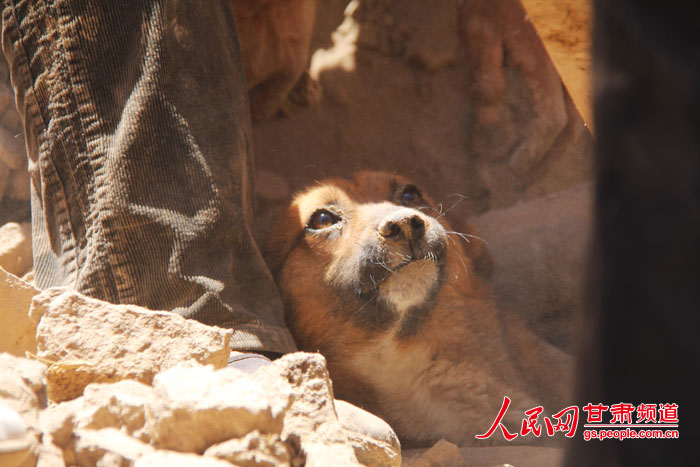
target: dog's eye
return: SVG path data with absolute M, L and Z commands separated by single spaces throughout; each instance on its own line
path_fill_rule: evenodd
M 420 198 L 421 194 L 417 187 L 413 186 L 414 185 L 409 185 L 404 189 L 400 199 L 401 203 L 406 206 L 412 205 L 416 203 Z
M 320 209 L 314 213 L 307 224 L 308 228 L 317 230 L 326 228 L 331 226 L 335 224 L 340 221 L 340 217 L 337 215 L 329 211 L 324 209 Z

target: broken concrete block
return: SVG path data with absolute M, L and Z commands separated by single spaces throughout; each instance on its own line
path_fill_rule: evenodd
M 82 440 L 92 447 L 93 433 L 109 434 L 111 430 L 120 430 L 123 435 L 137 442 L 142 441 L 147 442 L 148 438 L 144 435 L 143 428 L 145 423 L 144 408 L 147 398 L 152 394 L 152 388 L 132 380 L 124 380 L 113 384 L 91 384 L 85 390 L 84 396 L 52 406 L 41 412 L 40 419 L 41 430 L 52 443 L 61 449 L 65 459 L 84 465 L 83 461 L 97 456 L 101 459 L 104 455 L 115 456 L 114 452 L 106 449 L 96 454 L 89 450 L 85 451 L 79 443 L 81 439 L 76 433 L 87 433 Z M 119 460 L 117 466 L 123 461 Z M 79 449 L 83 449 L 82 455 Z
M 36 397 L 30 387 L 25 384 L 23 380 L 17 373 L 3 369 L 0 373 L 0 465 L 11 467 L 23 467 L 36 465 L 36 449 L 38 445 L 38 441 L 35 430 L 37 426 L 37 408 Z
M 263 434 L 255 429 L 242 438 L 229 440 L 211 447 L 204 452 L 204 456 L 208 456 L 225 460 L 235 465 L 242 467 L 290 467 L 295 454 L 292 447 L 281 440 L 278 434 Z
M 287 439 L 292 436 L 297 436 L 300 440 L 302 449 L 306 457 L 306 465 L 310 467 L 316 465 L 328 465 L 329 459 L 333 465 L 359 465 L 355 452 L 344 429 L 340 424 L 335 411 L 332 387 L 327 370 L 325 359 L 320 354 L 300 353 L 287 354 L 271 364 L 256 371 L 255 378 L 263 381 L 267 378 L 271 384 L 286 385 L 291 394 L 291 405 L 284 415 L 284 428 L 281 439 Z
M 37 397 L 40 408 L 45 407 L 45 379 L 46 365 L 38 361 L 25 358 L 20 358 L 3 352 L 0 356 L 0 370 L 3 372 L 11 371 L 19 375 L 22 379 L 32 390 Z
M 76 463 L 80 466 L 106 465 L 128 467 L 141 457 L 156 452 L 153 447 L 129 436 L 118 429 L 112 428 L 107 428 L 99 430 L 78 430 L 75 435 L 75 455 Z
M 10 353 L 16 356 L 24 357 L 26 352 L 36 352 L 36 346 L 35 337 L 37 322 L 29 317 L 28 313 L 30 308 L 32 298 L 37 295 L 40 291 L 0 267 L 0 351 Z
M 67 464 L 64 458 L 62 450 L 58 447 L 48 442 L 43 442 L 37 449 L 37 456 L 36 467 L 61 467 L 67 465 Z
M 97 430 L 105 428 L 118 428 L 133 436 L 147 442 L 147 438 L 143 432 L 145 424 L 145 407 L 153 393 L 153 388 L 133 380 L 124 380 L 113 384 L 91 384 L 84 390 L 82 410 L 78 412 L 76 419 L 76 428 Z
M 283 384 L 266 385 L 257 378 L 233 368 L 216 371 L 211 367 L 192 367 L 178 366 L 155 376 L 153 383 L 154 394 L 146 407 L 146 430 L 153 444 L 159 448 L 185 452 L 202 452 L 211 445 L 235 438 L 239 438 L 256 429 L 263 433 L 281 433 L 282 421 L 289 404 L 290 394 Z
M 69 401 L 60 403 L 49 407 L 40 413 L 39 424 L 42 432 L 50 437 L 52 443 L 62 449 L 67 447 L 72 440 L 78 412 L 82 410 L 83 406 L 83 399 L 79 398 Z
M 401 466 L 401 447 L 397 437 L 389 425 L 380 418 L 343 400 L 335 400 L 335 406 L 338 419 L 355 451 L 358 461 L 366 466 Z
M 37 349 L 40 357 L 57 363 L 50 366 L 47 373 L 47 389 L 49 399 L 59 402 L 78 397 L 90 382 L 113 382 L 125 379 L 132 379 L 150 384 L 155 374 L 183 362 L 209 364 L 222 369 L 227 363 L 230 339 L 232 331 L 205 325 L 169 312 L 155 311 L 132 305 L 116 305 L 88 297 L 76 292 L 54 287 L 33 298 L 30 313 L 31 317 L 40 321 L 37 331 Z
M 33 390 L 25 382 L 21 376 L 12 370 L 4 369 L 0 372 L 0 406 L 5 406 L 17 412 L 20 416 L 26 426 L 35 428 L 39 426 L 38 419 L 39 401 Z

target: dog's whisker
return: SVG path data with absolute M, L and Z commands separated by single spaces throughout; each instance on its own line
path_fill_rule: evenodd
M 375 300 L 377 300 L 379 296 L 378 295 L 374 295 L 376 296 L 372 297 L 368 300 L 355 311 L 351 316 L 353 317 L 356 315 L 370 303 Z
M 445 233 L 449 235 L 456 235 L 463 239 L 467 244 L 471 244 L 470 238 L 476 239 L 481 241 L 485 244 L 489 244 L 486 240 L 481 237 L 475 235 L 469 234 L 453 231 L 446 231 Z
M 456 194 L 454 195 L 449 195 L 452 196 L 458 196 L 462 197 L 451 206 L 442 213 L 441 216 L 446 216 L 446 214 L 457 206 L 466 199 L 467 199 L 467 197 L 462 195 Z
M 436 218 L 439 218 L 441 213 L 438 210 L 431 206 L 422 206 L 415 208 L 415 209 L 423 211 L 424 210 L 429 210 L 436 214 Z
M 452 235 L 456 235 L 463 240 L 468 244 L 472 243 L 471 242 L 468 237 L 464 234 L 458 232 L 450 231 L 446 231 L 447 236 Z
M 457 257 L 460 261 L 463 267 L 465 274 L 465 276 L 469 276 L 467 275 L 469 274 L 465 263 L 463 259 L 459 253 L 456 254 Z M 458 275 L 456 272 L 455 279 L 455 280 L 458 279 Z
M 468 271 L 465 263 L 462 257 L 459 253 L 455 253 L 457 257 L 461 263 L 465 272 L 465 275 L 468 275 Z M 448 236 L 447 238 L 452 244 L 456 246 L 455 240 Z M 456 272 L 454 278 L 456 281 L 459 277 L 458 272 Z
M 370 260 L 370 263 L 381 266 L 388 271 L 392 273 L 396 272 L 395 271 L 389 268 L 384 261 L 376 261 Z

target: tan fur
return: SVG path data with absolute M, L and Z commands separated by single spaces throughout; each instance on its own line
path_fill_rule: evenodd
M 518 324 L 505 318 L 494 306 L 488 289 L 477 277 L 457 235 L 446 233 L 452 230 L 425 194 L 416 206 L 402 206 L 401 196 L 409 181 L 388 173 L 360 172 L 352 180 L 336 179 L 323 182 L 297 195 L 268 239 L 265 253 L 281 291 L 286 307 L 288 324 L 301 349 L 320 352 L 326 357 L 337 397 L 359 405 L 386 419 L 394 428 L 404 444 L 427 444 L 442 438 L 461 444 L 486 444 L 503 439 L 499 432 L 488 441 L 476 441 L 474 436 L 488 430 L 506 394 L 513 400 L 506 422 L 511 431 L 518 431 L 524 410 L 543 404 L 547 414 L 560 410 L 566 383 L 560 380 L 568 359 L 530 334 Z M 318 209 L 326 209 L 342 220 L 319 231 L 305 228 Z M 406 239 L 415 233 L 407 219 L 415 219 L 416 225 L 424 224 L 424 236 L 409 243 Z M 407 230 L 387 236 L 394 223 Z M 381 256 L 380 266 L 371 263 Z M 404 264 L 412 254 L 415 261 Z

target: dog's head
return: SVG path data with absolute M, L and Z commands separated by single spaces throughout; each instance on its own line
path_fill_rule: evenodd
M 348 321 L 371 332 L 397 326 L 398 336 L 409 336 L 415 333 L 421 321 L 429 311 L 443 284 L 465 274 L 468 261 L 457 242 L 449 241 L 450 229 L 443 216 L 430 199 L 418 186 L 397 175 L 378 172 L 360 172 L 351 179 L 333 179 L 322 182 L 296 195 L 290 207 L 277 223 L 266 244 L 265 255 L 284 297 L 292 328 L 306 328 L 336 318 Z

